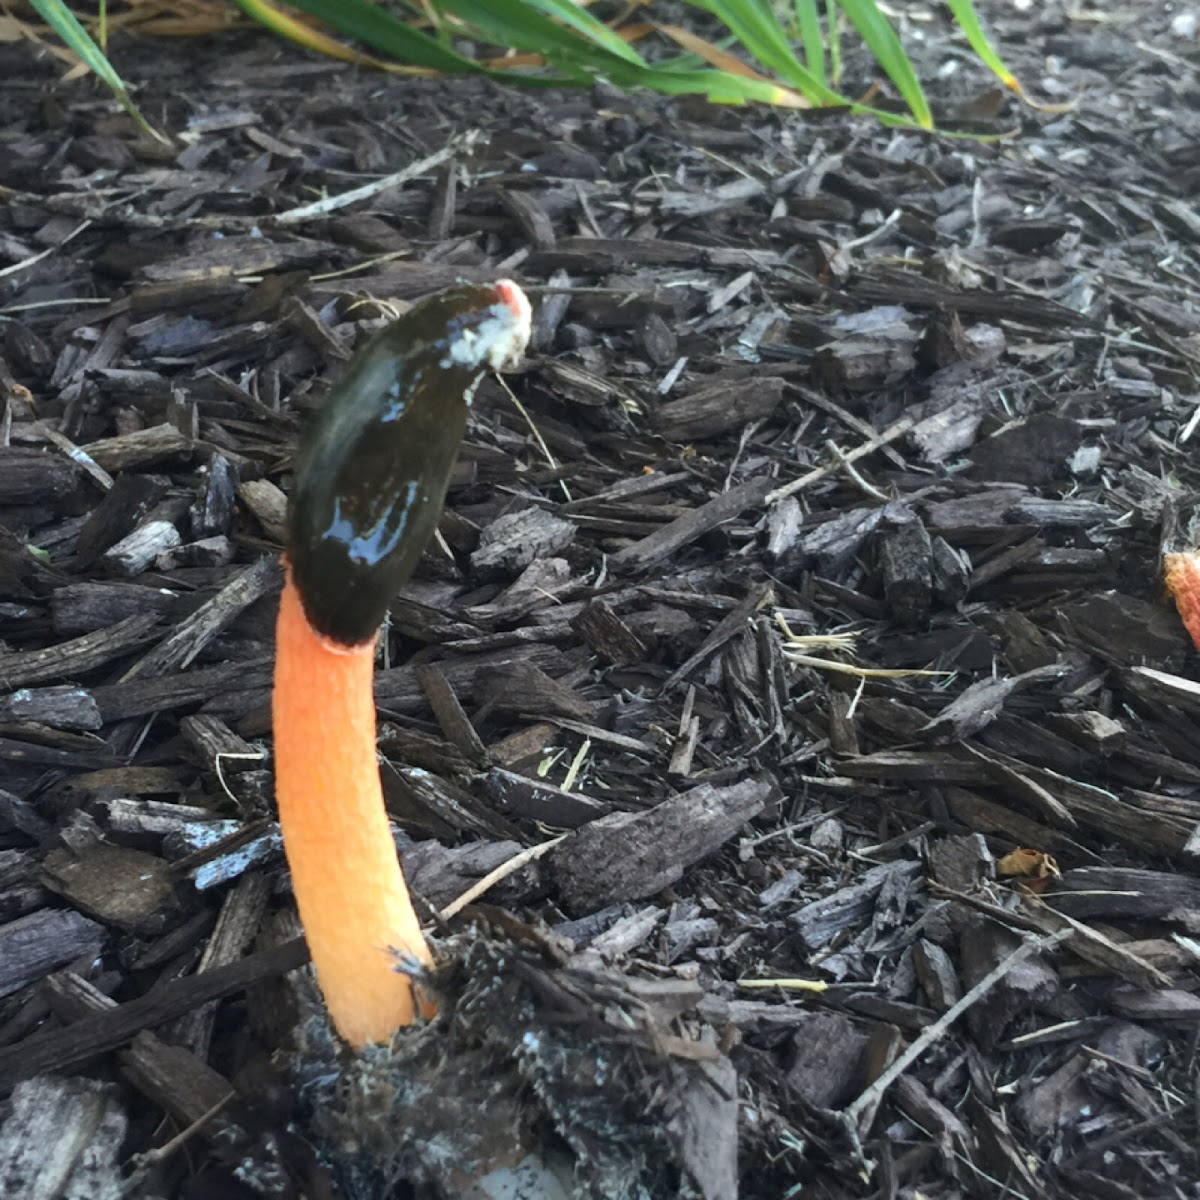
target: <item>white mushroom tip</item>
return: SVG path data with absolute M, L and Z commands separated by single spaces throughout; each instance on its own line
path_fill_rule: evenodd
M 498 370 L 513 367 L 518 363 L 528 344 L 531 331 L 532 309 L 526 294 L 514 281 L 504 279 L 497 282 L 494 287 L 497 303 L 491 306 L 490 314 L 474 329 L 462 329 L 449 345 L 441 366 L 461 365 Z

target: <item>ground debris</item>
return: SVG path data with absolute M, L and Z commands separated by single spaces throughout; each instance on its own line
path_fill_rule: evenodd
M 381 773 L 406 871 L 446 953 L 441 968 L 467 1055 L 428 1117 L 441 1131 L 543 1155 L 546 1172 L 588 1164 L 593 1195 L 749 1197 L 1172 1197 L 1198 1176 L 1192 1070 L 1200 925 L 1200 697 L 1194 648 L 1161 586 L 1161 557 L 1191 536 L 1200 322 L 1196 310 L 1198 87 L 1185 13 L 1086 10 L 1053 3 L 981 7 L 996 45 L 1043 108 L 1024 106 L 968 68 L 938 6 L 909 45 L 942 126 L 1006 138 L 948 142 L 841 113 L 791 115 L 594 90 L 510 92 L 485 79 L 390 79 L 290 57 L 249 31 L 176 45 L 125 41 L 122 69 L 178 142 L 152 147 L 108 101 L 15 43 L 0 45 L 7 136 L 0 172 L 0 1076 L 6 1137 L 26 1144 L 25 1096 L 95 1136 L 96 1196 L 114 1184 L 160 1196 L 378 1196 L 446 1182 L 396 1142 L 391 1102 L 314 1112 L 337 1057 L 314 1011 L 274 818 L 270 744 L 273 625 L 295 442 L 353 352 L 399 308 L 455 281 L 516 277 L 535 300 L 534 350 L 517 371 L 480 385 L 436 540 L 389 614 L 376 671 Z M 397 1049 L 445 1066 L 446 1026 Z M 849 41 L 842 74 L 863 95 L 873 76 Z M 481 1122 L 480 1080 L 496 1090 L 496 1128 Z
M 49 1188 L 65 1196 L 92 1197 L 96 1200 L 117 1200 L 126 1193 L 120 1168 L 121 1148 L 128 1126 L 127 1114 L 110 1088 L 91 1080 L 76 1077 L 60 1078 L 46 1076 L 28 1080 L 17 1087 L 11 1099 L 11 1111 L 0 1127 L 0 1187 L 12 1200 L 49 1194 Z

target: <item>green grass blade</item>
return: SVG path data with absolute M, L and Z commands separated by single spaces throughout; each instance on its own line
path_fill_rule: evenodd
M 718 103 L 741 104 L 752 102 L 797 106 L 796 92 L 815 105 L 843 107 L 896 125 L 910 124 L 912 120 L 856 104 L 829 88 L 823 78 L 823 58 L 815 58 L 811 46 L 805 53 L 822 68 L 815 73 L 795 56 L 784 27 L 768 0 L 687 0 L 721 20 L 737 42 L 780 82 L 741 75 L 717 62 L 700 67 L 694 54 L 648 63 L 635 49 L 571 0 L 398 0 L 415 17 L 432 17 L 437 27 L 432 36 L 370 0 L 287 0 L 287 6 L 319 19 L 332 30 L 398 62 L 450 73 L 480 72 L 501 80 L 550 86 L 565 83 L 588 83 L 600 77 L 624 88 L 644 87 L 666 94 L 701 94 Z M 538 55 L 547 67 L 502 69 L 486 66 L 454 51 L 451 42 L 460 35 L 498 48 Z M 795 0 L 798 14 L 806 6 L 806 23 L 821 32 L 815 0 Z M 254 0 L 234 0 L 253 17 L 261 6 Z
M 750 79 L 714 68 L 695 70 L 689 57 L 649 64 L 630 46 L 598 22 L 575 15 L 569 30 L 542 13 L 531 11 L 535 6 L 557 12 L 561 0 L 443 0 L 442 8 L 466 24 L 465 32 L 497 45 L 542 55 L 552 68 L 586 82 L 599 75 L 625 88 L 645 87 L 667 94 L 702 94 L 717 103 L 745 103 L 753 101 L 777 105 L 788 103 L 787 90 L 768 81 Z M 599 44 L 591 39 L 598 30 Z
M 541 55 L 560 62 L 562 56 L 599 66 L 613 59 L 623 60 L 639 67 L 645 65 L 638 53 L 593 19 L 590 27 L 577 13 L 573 28 L 566 28 L 539 10 L 542 6 L 533 0 L 454 0 L 444 8 L 465 24 L 464 33 L 481 38 L 493 45 Z M 598 43 L 592 36 L 597 30 L 602 40 Z M 614 41 L 620 45 L 620 50 L 611 49 Z
M 635 49 L 573 0 L 496 0 L 491 0 L 496 7 L 510 9 L 514 18 L 519 18 L 521 9 L 534 6 L 564 25 L 575 30 L 591 42 L 615 55 L 644 66 L 644 61 Z
M 542 54 L 554 76 L 487 69 L 450 49 L 446 44 L 364 0 L 290 0 L 288 5 L 318 18 L 334 30 L 396 60 L 449 72 L 480 71 L 501 80 L 551 86 L 565 83 L 590 84 L 598 74 L 626 88 L 646 87 L 668 94 L 702 94 L 719 103 L 743 103 L 754 101 L 775 105 L 786 102 L 785 90 L 766 81 L 757 81 L 714 70 L 679 70 L 669 62 L 649 65 L 623 41 L 618 53 L 588 40 L 588 22 L 574 22 L 581 34 L 562 28 L 521 0 L 451 0 L 440 7 L 460 21 L 462 34 L 502 47 Z M 235 1 L 254 17 L 256 7 L 247 0 Z M 615 36 L 602 26 L 604 42 Z
M 992 47 L 990 42 L 980 23 L 977 15 L 970 0 L 946 0 L 955 20 L 963 32 L 972 48 L 981 61 L 1008 87 L 1023 96 L 1023 90 L 1019 82 L 1007 68 Z
M 772 9 L 762 0 L 687 0 L 692 6 L 708 12 L 719 19 L 736 38 L 740 45 L 760 63 L 782 78 L 789 79 L 797 67 L 808 73 L 793 52 L 785 29 Z
M 670 69 L 665 63 L 641 68 L 627 68 L 616 67 L 605 73 L 611 81 L 621 87 L 646 87 L 671 95 L 702 95 L 714 103 L 741 105 L 750 102 L 758 102 L 778 107 L 786 104 L 785 89 L 766 80 L 758 80 L 711 68 L 700 70 Z
M 808 68 L 822 83 L 827 82 L 824 42 L 816 0 L 794 0 L 798 33 L 803 47 Z
M 841 48 L 839 27 L 840 23 L 840 13 L 837 7 L 836 0 L 826 0 L 826 13 L 829 44 L 830 64 L 829 82 L 836 88 L 840 85 L 842 70 Z
M 932 115 L 911 61 L 905 52 L 895 31 L 880 11 L 874 0 L 838 0 L 841 6 L 871 52 L 900 92 L 917 122 L 924 128 L 931 129 L 933 125 Z
M 693 6 L 703 9 L 719 19 L 733 35 L 739 44 L 763 66 L 816 104 L 827 106 L 842 106 L 848 103 L 845 98 L 832 91 L 823 81 L 796 58 L 784 27 L 769 4 L 762 0 L 688 0 Z
M 63 0 L 30 0 L 34 9 L 81 62 L 108 87 L 117 101 L 143 131 L 160 141 L 165 140 L 144 118 L 130 97 L 122 79 Z
M 907 115 L 887 112 L 850 100 L 823 86 L 813 88 L 816 95 L 806 95 L 801 87 L 781 88 L 762 76 L 747 78 L 742 70 L 724 67 L 720 59 L 731 57 L 723 50 L 727 42 L 735 42 L 733 38 L 726 39 L 719 46 L 671 25 L 661 25 L 660 30 L 693 52 L 667 62 L 656 62 L 653 69 L 680 72 L 693 69 L 699 60 L 708 64 L 710 69 L 708 73 L 731 77 L 743 84 L 756 85 L 754 95 L 746 98 L 760 99 L 768 103 L 805 107 L 814 103 L 843 108 L 858 115 L 869 116 L 888 126 L 920 128 L 915 119 Z M 779 99 L 772 100 L 769 95 L 757 94 L 763 85 L 779 93 Z M 794 99 L 798 92 L 808 103 L 798 105 Z M 655 86 L 654 82 L 646 82 L 644 86 Z M 704 47 L 719 54 L 707 53 Z M 697 78 L 703 78 L 703 73 L 697 72 Z M 638 81 L 634 78 L 629 86 Z M 692 47 L 694 42 L 701 46 Z
M 297 9 L 319 19 L 343 35 L 354 39 L 401 62 L 435 69 L 448 74 L 459 74 L 480 69 L 473 61 L 457 53 L 423 31 L 415 28 L 369 0 L 287 0 L 288 7 Z M 239 7 L 254 17 L 253 9 L 235 0 Z

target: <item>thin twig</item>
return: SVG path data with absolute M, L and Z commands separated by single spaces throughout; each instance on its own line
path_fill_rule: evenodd
M 273 219 L 274 225 L 289 225 L 320 217 L 354 203 L 372 198 L 382 192 L 402 185 L 431 171 L 473 143 L 478 134 L 473 131 L 453 139 L 437 152 L 396 172 L 365 184 L 357 188 L 279 213 Z
M 827 439 L 825 444 L 828 451 L 836 458 L 852 481 L 869 497 L 883 503 L 888 501 L 888 496 L 868 481 L 861 474 L 847 458 L 846 454 L 840 449 L 832 439 Z
M 53 445 L 78 464 L 103 490 L 108 491 L 114 486 L 114 480 L 84 449 L 78 446 L 60 432 L 41 421 L 36 421 L 32 424 L 36 432 L 43 436 Z
M 54 245 L 29 257 L 0 270 L 0 278 L 11 275 L 33 266 L 54 254 L 78 235 L 91 226 L 92 222 L 90 218 L 82 222 Z
M 541 432 L 525 407 L 509 386 L 505 378 L 497 373 L 494 377 L 507 394 L 510 400 L 526 424 L 532 436 L 545 457 L 549 466 L 554 470 L 559 469 L 559 464 L 545 441 Z M 559 479 L 558 483 L 568 503 L 572 500 L 571 494 L 564 480 Z
M 762 503 L 769 505 L 794 494 L 851 463 L 896 440 L 914 428 L 916 421 L 910 416 L 905 416 L 871 439 L 863 443 L 831 462 L 810 471 L 803 476 L 768 493 Z
M 775 618 L 784 635 L 785 641 L 783 652 L 785 659 L 792 664 L 854 676 L 864 680 L 868 678 L 900 678 L 949 675 L 953 672 L 935 670 L 866 668 L 807 654 L 804 649 L 843 649 L 852 652 L 858 634 L 849 632 L 809 635 L 795 634 L 781 613 L 776 612 Z
M 883 235 L 897 223 L 903 217 L 903 211 L 898 207 L 882 222 L 872 231 L 860 237 L 841 244 L 839 250 L 844 251 L 858 248 L 871 243 Z
M 218 751 L 214 757 L 214 770 L 219 785 L 222 791 L 235 807 L 240 807 L 241 802 L 231 789 L 225 777 L 223 767 L 223 760 L 238 761 L 265 761 L 268 756 L 265 749 L 260 749 L 254 752 Z
M 860 1113 L 875 1102 L 882 1094 L 906 1069 L 943 1035 L 952 1024 L 1006 976 L 1013 969 L 1027 958 L 1055 947 L 1071 934 L 1068 929 L 1044 937 L 1024 942 L 981 979 L 936 1021 L 925 1029 L 920 1036 L 849 1105 L 840 1114 L 843 1123 L 856 1135 L 855 1123 Z
M 139 1186 L 145 1182 L 145 1175 L 148 1168 L 166 1160 L 200 1131 L 236 1098 L 236 1092 L 231 1090 L 216 1103 L 161 1146 L 152 1148 L 145 1152 L 134 1156 L 132 1160 L 134 1170 L 133 1177 L 129 1182 Z M 132 1191 L 126 1190 L 125 1194 L 130 1195 Z
M 527 864 L 539 858 L 562 842 L 568 835 L 564 834 L 547 842 L 523 850 L 487 874 L 439 912 L 438 916 L 441 921 L 448 920 L 504 879 L 515 873 Z
M 793 650 L 785 645 L 783 652 L 785 659 L 795 665 L 830 671 L 860 678 L 879 678 L 883 679 L 945 676 L 953 673 L 946 671 L 919 669 L 905 669 L 865 668 L 832 660 L 804 654 Z
M 740 978 L 735 981 L 738 987 L 749 989 L 779 988 L 784 990 L 797 991 L 815 994 L 821 994 L 828 990 L 829 984 L 823 981 L 793 977 L 782 978 Z

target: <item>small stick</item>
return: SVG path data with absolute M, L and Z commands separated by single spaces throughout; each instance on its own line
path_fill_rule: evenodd
M 870 1105 L 965 1012 L 976 1003 L 1014 968 L 1030 956 L 1055 947 L 1070 935 L 1071 930 L 1062 930 L 1044 937 L 1025 942 L 998 964 L 939 1018 L 922 1032 L 905 1051 L 901 1054 L 849 1105 L 839 1115 L 857 1144 L 856 1117 Z
M 354 203 L 372 198 L 382 192 L 402 185 L 417 177 L 428 173 L 449 159 L 461 149 L 471 145 L 477 134 L 472 132 L 453 139 L 437 152 L 406 167 L 399 171 L 363 185 L 357 188 L 279 213 L 274 218 L 272 223 L 276 225 L 289 225 L 320 217 Z
M 184 1145 L 225 1109 L 236 1096 L 236 1092 L 230 1091 L 214 1105 L 162 1145 L 134 1156 L 133 1161 L 135 1174 L 144 1176 L 146 1168 L 166 1160 L 178 1149 Z
M 905 416 L 871 439 L 861 444 L 833 461 L 810 471 L 803 476 L 768 493 L 762 503 L 769 505 L 794 494 L 832 473 L 893 442 L 914 428 L 916 423 L 912 417 Z
M 84 231 L 93 223 L 90 217 L 68 233 L 65 237 L 47 249 L 8 266 L 0 270 L 0 278 L 6 277 L 33 266 L 55 253 L 67 243 Z
M 827 439 L 825 444 L 827 449 L 833 457 L 837 459 L 853 482 L 868 496 L 883 503 L 888 501 L 887 495 L 864 478 L 848 459 L 846 455 L 836 444 L 832 439 Z
M 544 843 L 523 850 L 491 871 L 449 904 L 439 911 L 438 916 L 441 921 L 448 920 L 504 879 L 513 874 L 528 863 L 534 861 L 561 843 L 568 835 L 564 834 Z

